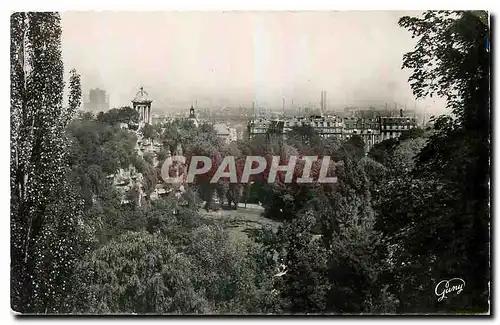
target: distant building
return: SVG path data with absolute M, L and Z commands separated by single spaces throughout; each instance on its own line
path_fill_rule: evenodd
M 289 119 L 285 120 L 285 133 L 288 133 L 295 126 L 309 126 L 315 129 L 317 133 L 321 136 L 326 138 L 333 137 L 338 137 L 341 135 L 343 126 L 342 120 L 336 116 L 312 116 L 308 117 L 301 117 Z
M 232 142 L 237 140 L 237 134 L 236 129 L 228 127 L 228 126 L 222 123 L 217 123 L 213 125 L 213 126 L 215 130 L 218 137 L 221 138 L 226 145 Z
M 312 116 L 310 117 L 297 117 L 285 119 L 280 122 L 280 120 L 258 119 L 250 121 L 248 125 L 248 133 L 250 138 L 260 134 L 266 134 L 271 133 L 275 134 L 280 133 L 286 136 L 287 133 L 291 131 L 293 127 L 302 126 L 310 126 L 315 129 L 319 135 L 326 138 L 331 137 L 341 137 L 343 128 L 343 120 L 335 116 L 330 117 L 318 116 Z
M 283 139 L 284 139 L 284 135 L 286 135 L 285 128 L 285 121 L 281 119 L 274 119 L 273 121 L 272 119 L 266 132 L 266 136 L 268 141 L 272 143 L 282 143 Z
M 362 138 L 365 144 L 365 151 L 369 151 L 377 143 L 382 142 L 379 118 L 358 118 L 352 117 L 350 118 L 344 118 L 344 127 L 342 133 L 342 139 L 348 139 L 353 136 L 356 135 Z
M 400 116 L 396 117 L 381 117 L 380 119 L 381 141 L 392 138 L 396 138 L 400 136 L 404 131 L 408 131 L 413 128 L 417 127 L 416 117 L 411 117 L 403 116 L 402 109 L 400 112 Z
M 238 140 L 238 133 L 237 129 L 233 127 L 229 127 L 230 137 L 230 142 L 234 142 Z
M 144 125 L 145 124 L 152 124 L 151 104 L 152 102 L 148 94 L 141 86 L 135 97 L 132 101 L 133 107 L 139 114 L 139 123 Z
M 412 117 L 403 116 L 403 111 L 400 109 L 400 116 L 387 116 L 368 118 L 363 118 L 354 116 L 350 117 L 341 118 L 337 116 L 321 116 L 299 117 L 290 118 L 283 120 L 277 120 L 261 118 L 252 120 L 247 124 L 247 132 L 250 139 L 258 135 L 281 135 L 284 139 L 289 131 L 290 132 L 294 126 L 311 126 L 322 138 L 328 138 L 333 137 L 346 140 L 355 135 L 360 136 L 365 142 L 365 150 L 368 151 L 376 144 L 384 140 L 398 137 L 404 132 L 417 127 L 416 118 Z
M 267 119 L 263 118 L 260 118 L 252 120 L 248 123 L 247 129 L 249 138 L 252 138 L 258 135 L 265 135 L 271 123 L 271 121 Z
M 91 111 L 105 111 L 109 110 L 109 99 L 106 93 L 106 91 L 98 88 L 94 89 L 90 89 L 89 94 L 88 101 L 84 101 L 84 108 Z

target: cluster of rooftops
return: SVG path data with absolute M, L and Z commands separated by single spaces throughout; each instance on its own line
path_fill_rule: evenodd
M 390 126 L 408 126 L 408 128 L 415 127 L 416 125 L 416 119 L 412 117 L 406 117 L 402 116 L 394 117 L 385 117 L 367 118 L 349 117 L 341 118 L 337 116 L 311 116 L 309 117 L 296 117 L 285 119 L 269 119 L 261 118 L 252 120 L 248 123 L 250 127 L 266 127 L 273 124 L 280 124 L 284 127 L 303 126 L 308 125 L 314 127 L 327 127 L 351 129 L 378 129 Z

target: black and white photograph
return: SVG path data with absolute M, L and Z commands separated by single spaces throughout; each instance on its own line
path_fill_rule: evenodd
M 492 78 L 492 14 L 487 10 L 332 10 L 224 10 L 150 11 L 117 10 L 11 11 L 10 17 L 10 126 L 10 204 L 10 279 L 10 307 L 12 315 L 84 315 L 317 316 L 406 315 L 491 316 L 492 312 Z

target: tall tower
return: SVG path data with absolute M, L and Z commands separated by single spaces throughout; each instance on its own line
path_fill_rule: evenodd
M 323 112 L 324 97 L 322 96 L 324 96 L 324 92 L 322 90 L 321 92 L 321 103 L 320 101 L 321 112 Z
M 139 114 L 139 124 L 152 124 L 151 105 L 152 101 L 149 97 L 148 93 L 144 90 L 141 86 L 140 89 L 137 93 L 135 97 L 132 101 L 134 110 L 136 110 Z
M 325 113 L 327 109 L 327 102 L 326 95 L 326 91 L 323 91 L 323 112 L 321 112 L 325 115 L 327 113 Z
M 326 109 L 326 91 L 321 91 L 321 103 L 320 105 L 321 109 L 321 113 L 323 116 L 327 114 L 325 113 Z

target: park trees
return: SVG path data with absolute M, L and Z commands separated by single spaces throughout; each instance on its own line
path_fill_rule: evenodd
M 100 198 L 107 191 L 111 190 L 111 186 L 107 177 L 114 174 L 121 168 L 127 168 L 133 164 L 140 168 L 144 168 L 144 172 L 149 170 L 144 166 L 145 162 L 138 158 L 135 150 L 136 140 L 136 136 L 131 133 L 121 129 L 117 126 L 113 126 L 93 120 L 73 120 L 67 128 L 69 151 L 67 158 L 71 171 L 72 182 L 80 189 L 81 196 L 89 207 L 95 198 Z
M 79 296 L 75 296 L 72 302 L 75 311 L 89 313 L 121 313 L 126 312 L 149 313 L 247 313 L 273 311 L 274 305 L 272 294 L 272 279 L 268 268 L 262 269 L 260 261 L 260 248 L 248 241 L 233 241 L 225 230 L 216 225 L 203 225 L 196 209 L 192 205 L 178 206 L 178 201 L 168 198 L 155 201 L 148 205 L 121 214 L 113 228 L 116 231 L 108 241 L 87 255 L 78 263 L 76 271 L 72 279 L 83 286 Z M 179 210 L 177 214 L 173 213 L 174 209 Z
M 268 241 L 268 246 L 273 248 L 288 271 L 283 275 L 280 292 L 285 310 L 295 313 L 311 312 L 324 313 L 394 312 L 398 301 L 387 290 L 384 275 L 389 269 L 388 254 L 380 232 L 375 229 L 376 216 L 371 201 L 370 181 L 365 172 L 365 164 L 354 156 L 345 158 L 336 170 L 338 181 L 333 191 L 318 190 L 308 197 L 301 196 L 305 201 L 294 211 L 289 211 L 287 217 L 278 231 L 275 240 Z

